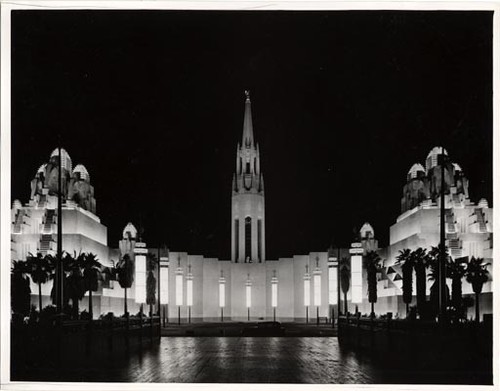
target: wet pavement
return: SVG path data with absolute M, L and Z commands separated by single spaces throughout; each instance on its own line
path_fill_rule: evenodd
M 208 383 L 212 382 L 225 383 L 376 383 L 381 379 L 369 363 L 352 353 L 340 351 L 337 338 L 327 338 L 301 337 L 295 338 L 265 337 L 164 337 L 159 344 L 123 362 L 108 363 L 99 369 L 75 370 L 74 375 L 68 374 L 74 381 L 153 382 Z
M 353 351 L 339 345 L 337 337 L 164 337 L 143 349 L 132 353 L 94 360 L 84 359 L 77 365 L 73 364 L 57 369 L 32 368 L 15 380 L 45 381 L 86 382 L 202 383 L 295 383 L 328 384 L 487 384 L 486 377 L 476 371 L 469 372 L 462 370 L 449 372 L 416 369 L 415 363 L 402 364 L 402 357 L 394 357 L 392 362 L 389 357 L 377 358 L 365 352 Z

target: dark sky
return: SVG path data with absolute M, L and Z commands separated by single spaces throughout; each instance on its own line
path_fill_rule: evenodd
M 235 165 L 236 143 L 241 139 L 245 89 L 251 90 L 255 138 L 259 141 L 266 188 L 266 242 L 268 259 L 326 249 L 333 242 L 346 246 L 352 241 L 353 229 L 370 220 L 382 245 L 387 244 L 389 227 L 400 213 L 400 200 L 407 171 L 414 162 L 423 162 L 430 148 L 443 142 L 453 160 L 459 163 L 470 180 L 470 192 L 473 202 L 484 196 L 492 203 L 492 12 L 331 12 L 19 11 L 12 16 L 12 197 L 28 202 L 31 178 L 56 146 L 59 134 L 74 163 L 83 163 L 89 170 L 97 201 L 98 214 L 108 229 L 110 246 L 115 246 L 127 221 L 144 225 L 144 239 L 151 247 L 162 241 L 174 250 L 228 259 L 230 255 L 230 218 L 231 180 Z

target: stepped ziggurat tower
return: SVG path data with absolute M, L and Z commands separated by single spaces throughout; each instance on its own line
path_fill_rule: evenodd
M 254 139 L 250 95 L 249 91 L 245 91 L 246 97 L 242 141 L 237 147 L 236 164 L 236 171 L 233 177 L 232 192 L 232 232 L 231 241 L 232 245 L 231 258 L 233 262 L 263 262 L 265 258 L 265 220 L 264 187 L 263 175 L 261 170 L 259 145 Z
M 162 315 L 173 322 L 233 320 L 240 321 L 274 319 L 281 321 L 302 321 L 329 317 L 338 312 L 338 297 L 344 294 L 340 292 L 338 260 L 347 259 L 350 276 L 346 297 L 349 311 L 371 312 L 367 294 L 366 271 L 363 266 L 363 257 L 371 250 L 376 251 L 385 262 L 377 278 L 377 313 L 404 314 L 406 306 L 402 299 L 402 270 L 395 260 L 401 250 L 421 247 L 428 250 L 439 243 L 440 154 L 444 154 L 445 174 L 446 244 L 453 259 L 480 257 L 493 264 L 493 210 L 484 198 L 474 203 L 469 197 L 469 182 L 460 166 L 449 158 L 446 150 L 437 146 L 430 151 L 423 165 L 418 162 L 411 166 L 404 183 L 400 214 L 390 228 L 389 245 L 380 249 L 373 227 L 368 223 L 363 224 L 355 241 L 343 248 L 333 248 L 266 260 L 264 182 L 261 167 L 259 147 L 254 138 L 250 93 L 245 91 L 242 140 L 237 145 L 235 170 L 232 181 L 231 220 L 231 259 L 210 258 L 177 250 L 174 242 L 169 249 L 146 246 L 133 223 L 126 224 L 121 239 L 113 248 L 107 244 L 107 228 L 96 215 L 96 201 L 88 170 L 81 164 L 74 166 L 67 150 L 61 149 L 62 173 L 62 249 L 69 254 L 94 253 L 103 266 L 102 271 L 110 270 L 127 254 L 134 266 L 134 282 L 128 290 L 127 305 L 130 313 L 137 313 L 146 300 L 146 259 L 152 255 L 160 259 L 160 267 L 154 271 L 154 277 L 161 282 L 159 293 Z M 57 240 L 57 207 L 59 152 L 55 149 L 46 163 L 39 166 L 31 183 L 30 199 L 26 204 L 14 199 L 11 212 L 11 260 L 25 260 L 29 254 L 55 255 Z M 93 312 L 96 317 L 110 312 L 121 316 L 124 306 L 124 290 L 110 274 L 103 273 L 98 288 L 93 294 Z M 481 312 L 492 313 L 492 282 L 488 281 L 483 288 Z M 54 281 L 50 280 L 42 286 L 43 307 L 51 304 L 50 293 Z M 32 304 L 38 307 L 38 286 L 31 281 Z M 463 295 L 473 295 L 470 284 L 463 283 Z M 80 310 L 88 309 L 87 295 L 80 303 Z M 426 290 L 430 295 L 430 282 Z

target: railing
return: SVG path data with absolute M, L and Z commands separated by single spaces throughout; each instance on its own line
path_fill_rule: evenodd
M 441 325 L 437 322 L 431 321 L 404 319 L 381 318 L 359 317 L 355 315 L 351 315 L 347 316 L 339 316 L 339 327 L 346 326 L 353 326 L 359 329 L 376 331 L 383 330 L 388 330 L 406 332 L 412 332 L 417 330 L 422 333 L 431 333 L 440 330 Z M 476 322 L 465 322 L 461 323 L 452 323 L 448 325 L 448 331 L 460 331 L 477 327 Z

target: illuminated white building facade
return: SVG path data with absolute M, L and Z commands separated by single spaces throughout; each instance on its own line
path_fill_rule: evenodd
M 231 260 L 222 260 L 162 249 L 149 248 L 141 240 L 136 228 L 130 223 L 125 227 L 117 250 L 107 246 L 107 230 L 96 215 L 96 203 L 88 172 L 81 164 L 73 169 L 69 154 L 63 150 L 63 244 L 63 250 L 70 253 L 89 252 L 97 254 L 100 262 L 109 268 L 127 253 L 135 266 L 134 283 L 128 291 L 128 307 L 130 313 L 136 313 L 146 300 L 147 254 L 151 253 L 161 260 L 160 287 L 160 299 L 170 318 L 175 319 L 180 315 L 184 322 L 189 316 L 193 321 L 210 320 L 251 320 L 267 319 L 288 320 L 304 319 L 307 312 L 312 319 L 318 315 L 324 319 L 330 315 L 330 306 L 336 298 L 329 290 L 328 252 L 317 252 L 269 261 L 265 255 L 265 213 L 263 176 L 260 164 L 260 149 L 254 138 L 250 94 L 246 92 L 242 140 L 237 149 L 236 168 L 232 183 L 231 228 Z M 57 151 L 53 152 L 48 164 L 41 166 L 32 182 L 32 192 L 30 202 L 24 206 L 18 201 L 14 202 L 12 212 L 12 259 L 25 259 L 29 253 L 55 254 L 57 237 Z M 110 312 L 123 314 L 124 291 L 117 281 L 100 282 L 99 290 L 93 295 L 94 315 Z M 48 305 L 52 281 L 43 288 L 44 305 Z M 310 269 L 311 283 L 305 287 L 304 279 Z M 80 307 L 85 310 L 87 303 L 84 299 Z M 33 303 L 38 303 L 34 294 Z M 34 285 L 31 292 L 37 292 Z
M 388 247 L 379 249 L 373 229 L 367 222 L 360 231 L 362 254 L 370 250 L 376 250 L 384 262 L 384 266 L 378 277 L 378 300 L 376 306 L 376 313 L 392 312 L 404 317 L 405 305 L 402 300 L 402 267 L 396 264 L 396 258 L 401 250 L 406 249 L 414 250 L 420 247 L 428 250 L 439 245 L 440 233 L 441 154 L 445 156 L 445 239 L 452 259 L 477 257 L 484 258 L 484 263 L 491 263 L 488 267 L 491 277 L 493 269 L 493 210 L 485 199 L 480 199 L 476 204 L 469 199 L 469 182 L 459 164 L 451 162 L 446 150 L 440 147 L 434 147 L 427 156 L 425 166 L 419 163 L 413 164 L 408 172 L 401 202 L 401 214 L 390 228 L 390 241 Z M 492 280 L 484 284 L 481 302 L 481 313 L 492 313 Z M 370 305 L 367 301 L 366 276 L 363 272 L 362 285 L 362 302 L 357 296 L 352 302 L 357 303 L 360 311 L 364 313 L 370 313 Z M 464 278 L 462 284 L 463 295 L 473 294 L 471 284 L 467 283 Z M 427 281 L 427 294 L 429 295 L 432 282 Z M 447 283 L 451 292 L 451 280 L 447 279 Z M 469 308 L 469 315 L 473 313 L 473 308 Z M 360 290 L 356 289 L 355 297 Z M 414 297 L 412 305 L 416 305 Z M 416 294 L 414 283 L 413 293 Z
M 31 192 L 29 202 L 23 205 L 19 200 L 14 200 L 11 211 L 11 260 L 25 260 L 30 253 L 34 255 L 38 253 L 55 255 L 57 246 L 57 220 L 59 152 L 56 148 L 52 153 L 47 163 L 40 166 L 31 182 Z M 118 257 L 118 251 L 109 248 L 107 241 L 107 229 L 96 214 L 96 201 L 94 197 L 94 189 L 90 181 L 90 176 L 85 166 L 78 164 L 73 167 L 72 161 L 66 150 L 61 149 L 62 160 L 62 224 L 64 228 L 62 240 L 63 251 L 70 253 L 90 252 L 97 255 L 98 259 L 106 266 L 111 266 L 110 259 Z M 50 292 L 52 288 L 52 281 L 42 286 L 43 305 L 50 305 Z M 32 283 L 31 292 L 38 292 L 38 286 Z M 95 304 L 95 310 L 99 312 L 99 299 Z M 33 304 L 37 304 L 37 297 L 33 296 Z
M 239 321 L 269 319 L 288 321 L 330 317 L 337 304 L 340 291 L 338 259 L 350 258 L 351 278 L 348 296 L 349 311 L 353 312 L 356 304 L 361 312 L 368 313 L 366 274 L 362 266 L 367 251 L 376 250 L 384 261 L 384 267 L 378 277 L 378 302 L 375 308 L 377 313 L 393 312 L 403 314 L 401 269 L 393 263 L 401 249 L 429 248 L 439 244 L 440 148 L 434 148 L 427 157 L 425 166 L 415 163 L 408 173 L 401 203 L 402 213 L 390 230 L 390 245 L 380 250 L 373 228 L 367 222 L 360 230 L 360 240 L 349 249 L 317 252 L 274 260 L 266 259 L 264 184 L 260 161 L 260 150 L 254 136 L 250 96 L 246 93 L 242 142 L 237 146 L 236 165 L 232 186 L 231 221 L 231 259 L 223 260 L 163 249 L 149 248 L 141 239 L 135 227 L 130 223 L 125 226 L 118 248 L 110 248 L 107 243 L 107 229 L 96 215 L 96 203 L 89 173 L 83 165 L 73 166 L 69 154 L 62 149 L 63 199 L 62 212 L 63 250 L 70 253 L 93 252 L 104 266 L 111 267 L 127 253 L 135 267 L 135 282 L 128 291 L 128 309 L 135 314 L 146 300 L 147 254 L 151 253 L 160 258 L 160 298 L 169 319 L 216 321 L 222 319 Z M 15 200 L 12 209 L 12 260 L 23 260 L 30 253 L 55 254 L 57 235 L 58 150 L 54 150 L 48 163 L 41 165 L 31 183 L 31 196 L 27 205 Z M 492 262 L 492 210 L 486 201 L 471 202 L 468 193 L 468 180 L 457 163 L 446 163 L 446 238 L 453 257 L 477 256 Z M 121 315 L 123 310 L 124 291 L 116 281 L 102 281 L 94 296 L 94 315 L 110 312 Z M 49 297 L 52 281 L 42 288 L 44 306 L 50 303 Z M 463 283 L 464 293 L 471 293 L 469 283 Z M 484 292 L 491 292 L 491 281 L 484 286 Z M 85 309 L 88 304 L 84 298 L 80 309 Z M 483 310 L 489 311 L 485 300 Z M 32 286 L 32 292 L 37 292 L 36 286 Z M 33 305 L 38 303 L 34 294 Z

